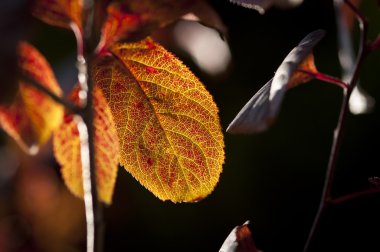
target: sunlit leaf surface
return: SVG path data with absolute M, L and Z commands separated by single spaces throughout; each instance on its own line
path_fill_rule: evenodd
M 15 139 L 22 148 L 31 154 L 35 154 L 38 150 L 38 146 L 46 142 L 51 135 L 53 130 L 58 127 L 61 122 L 63 115 L 63 108 L 50 98 L 34 88 L 25 82 L 32 80 L 49 89 L 57 95 L 61 95 L 62 92 L 46 59 L 32 46 L 24 42 L 19 45 L 19 65 L 21 73 L 25 78 L 20 81 L 20 89 L 17 96 L 9 106 L 0 106 L 0 123 L 3 128 L 9 135 Z
M 161 199 L 176 202 L 200 200 L 211 193 L 219 179 L 224 159 L 224 145 L 218 115 L 218 110 L 211 96 L 206 90 L 202 84 L 181 62 L 159 45 L 148 38 L 140 42 L 127 44 L 119 44 L 112 47 L 113 56 L 107 56 L 100 58 L 95 67 L 95 83 L 101 87 L 110 105 L 115 121 L 120 141 L 121 153 L 120 162 L 140 183 Z
M 95 153 L 96 179 L 99 199 L 107 204 L 111 203 L 115 184 L 119 160 L 119 144 L 114 121 L 110 110 L 101 90 L 95 87 L 94 94 L 94 115 L 95 137 Z M 77 196 L 83 198 L 82 172 L 80 154 L 80 143 L 79 134 L 73 114 L 66 114 L 62 126 L 54 133 L 54 150 L 55 156 L 62 167 L 61 172 L 65 182 L 72 193 Z M 75 89 L 72 95 L 72 99 L 78 103 L 78 89 Z

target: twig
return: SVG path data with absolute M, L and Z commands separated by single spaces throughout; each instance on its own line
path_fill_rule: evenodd
M 367 35 L 367 22 L 356 7 L 348 0 L 344 0 L 344 2 L 354 13 L 359 21 L 360 33 L 360 39 L 359 50 L 352 77 L 349 83 L 348 88 L 344 90 L 342 102 L 337 126 L 334 131 L 333 141 L 330 153 L 329 161 L 324 183 L 322 195 L 319 207 L 309 234 L 308 238 L 304 247 L 304 252 L 309 251 L 314 240 L 317 232 L 320 227 L 321 221 L 325 213 L 327 207 L 333 203 L 331 196 L 332 187 L 336 172 L 337 161 L 343 138 L 343 131 L 348 111 L 349 99 L 353 89 L 356 85 L 359 77 L 361 66 L 366 56 L 368 51 L 366 43 Z
M 378 47 L 379 49 L 380 43 L 380 35 L 378 35 L 375 41 L 371 44 L 369 48 L 369 52 L 371 52 L 377 49 Z
M 87 91 L 83 90 L 82 95 L 85 94 L 82 98 L 86 100 L 86 106 L 81 114 L 88 133 L 88 140 L 87 142 L 89 159 L 90 163 L 87 172 L 90 176 L 83 176 L 84 195 L 86 208 L 86 216 L 88 229 L 87 238 L 87 252 L 92 252 L 94 251 L 99 252 L 103 250 L 103 230 L 102 211 L 100 202 L 98 200 L 96 185 L 95 148 L 95 130 L 93 122 L 94 121 L 93 102 L 93 86 L 92 79 L 86 77 L 91 75 L 91 58 L 90 61 L 82 61 L 88 67 L 83 67 L 87 74 L 86 73 L 85 83 L 81 83 L 83 87 L 87 87 Z M 93 233 L 88 232 L 93 230 Z M 90 241 L 94 242 L 92 245 Z
M 82 173 L 83 186 L 86 218 L 87 230 L 87 252 L 93 252 L 95 247 L 95 229 L 94 218 L 93 195 L 91 194 L 92 190 L 91 175 L 91 167 L 89 141 L 89 132 L 86 124 L 81 116 L 76 115 L 75 120 L 78 129 L 80 141 L 80 150 Z
M 87 252 L 101 252 L 103 249 L 103 236 L 102 219 L 101 206 L 98 200 L 96 182 L 95 159 L 95 141 L 94 137 L 95 129 L 93 124 L 94 120 L 93 111 L 93 85 L 91 77 L 91 73 L 92 51 L 91 44 L 94 9 L 94 0 L 84 0 L 84 11 L 83 11 L 85 38 L 83 38 L 82 33 L 75 25 L 73 30 L 77 40 L 78 53 L 77 57 L 78 79 L 80 88 L 79 95 L 81 105 L 84 106 L 77 121 L 77 126 L 80 133 L 82 170 L 83 187 L 84 195 L 87 232 Z
M 326 173 L 322 194 L 319 207 L 312 226 L 307 240 L 304 248 L 304 252 L 309 251 L 310 248 L 315 238 L 315 236 L 320 227 L 321 221 L 325 213 L 326 208 L 331 204 L 331 194 L 332 184 L 335 176 L 336 166 L 338 158 L 338 154 L 341 146 L 343 134 L 342 133 L 348 109 L 348 104 L 351 88 L 349 89 L 345 89 L 344 91 L 340 114 L 337 126 L 334 131 L 333 143 L 331 148 L 328 166 Z
M 344 203 L 348 201 L 354 200 L 358 198 L 360 198 L 364 196 L 367 196 L 375 194 L 380 193 L 380 188 L 373 188 L 362 191 L 356 192 L 346 195 L 338 197 L 332 200 L 331 199 L 331 204 L 337 204 Z
M 67 109 L 74 113 L 80 112 L 81 108 L 59 96 L 54 93 L 50 90 L 33 79 L 27 76 L 23 75 L 22 77 L 21 75 L 21 80 L 27 85 L 29 85 L 34 88 L 40 91 L 51 98 L 52 99 L 63 106 Z

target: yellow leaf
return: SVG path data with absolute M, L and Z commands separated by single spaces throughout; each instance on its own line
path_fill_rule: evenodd
M 117 170 L 119 162 L 119 142 L 111 112 L 100 88 L 94 88 L 94 115 L 95 137 L 95 155 L 96 177 L 97 187 L 99 200 L 109 204 L 111 203 L 117 174 Z M 80 154 L 80 140 L 77 125 L 72 114 L 66 113 L 64 122 L 54 134 L 54 153 L 57 160 L 61 166 L 61 172 L 65 182 L 70 191 L 78 197 L 83 198 L 82 172 Z M 78 97 L 78 93 L 79 89 L 75 89 L 72 94 L 72 100 L 77 103 L 79 102 Z
M 13 103 L 8 106 L 0 106 L 0 123 L 4 130 L 25 150 L 31 154 L 35 154 L 38 146 L 46 142 L 51 135 L 52 131 L 58 127 L 61 122 L 63 115 L 63 108 L 49 97 L 32 87 L 23 80 L 20 80 L 20 89 L 18 94 Z M 24 41 L 19 47 L 19 53 L 18 57 L 20 72 L 26 77 L 49 89 L 59 97 L 62 92 L 47 61 L 34 47 Z
M 218 110 L 211 96 L 199 80 L 181 62 L 159 45 L 148 38 L 137 43 L 121 44 L 115 45 L 112 49 L 114 56 L 104 56 L 96 62 L 94 72 L 94 79 L 96 84 L 101 87 L 111 108 L 119 136 L 121 152 L 120 162 L 140 183 L 162 200 L 170 200 L 174 202 L 193 201 L 200 200 L 212 192 L 219 179 L 224 159 L 224 146 L 218 114 Z

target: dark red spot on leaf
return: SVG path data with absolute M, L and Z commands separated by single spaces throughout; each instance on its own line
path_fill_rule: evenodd
M 153 44 L 155 43 L 152 43 L 152 42 L 148 40 L 147 42 L 146 40 L 146 44 L 149 50 L 150 48 L 152 50 L 156 48 L 157 47 Z
M 73 119 L 73 116 L 70 114 L 66 114 L 64 117 L 64 123 L 66 124 L 70 123 Z
M 153 164 L 153 160 L 150 158 L 148 158 L 147 161 L 148 166 L 152 166 Z
M 152 74 L 157 73 L 157 70 L 155 68 L 148 66 L 145 67 L 145 68 L 148 74 Z
M 124 88 L 122 84 L 121 83 L 117 83 L 115 86 L 116 92 L 120 92 L 123 91 Z
M 140 109 L 144 108 L 144 103 L 142 102 L 138 102 L 136 105 L 137 110 L 138 109 Z

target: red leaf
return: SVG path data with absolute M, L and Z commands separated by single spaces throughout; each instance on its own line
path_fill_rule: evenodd
M 185 14 L 188 13 L 192 6 L 200 0 L 163 0 L 159 1 L 153 0 L 140 0 L 138 1 L 125 1 L 123 2 L 115 1 L 110 4 L 107 9 L 108 15 L 102 28 L 102 33 L 100 42 L 98 46 L 98 51 L 106 49 L 116 42 L 123 41 L 141 39 L 149 34 L 150 32 L 158 27 L 165 25 L 171 22 Z
M 20 80 L 20 90 L 15 100 L 8 106 L 0 106 L 0 123 L 3 128 L 23 149 L 32 154 L 36 153 L 38 145 L 45 143 L 49 138 L 52 132 L 61 122 L 63 115 L 63 108 L 49 97 L 27 84 L 25 80 Z M 62 92 L 46 59 L 33 47 L 24 42 L 19 45 L 19 65 L 22 75 L 32 80 L 49 89 L 57 95 L 61 95 Z
M 70 29 L 72 24 L 75 24 L 82 31 L 82 16 L 83 0 L 35 0 L 33 8 L 33 15 L 45 22 L 51 25 L 65 28 Z

